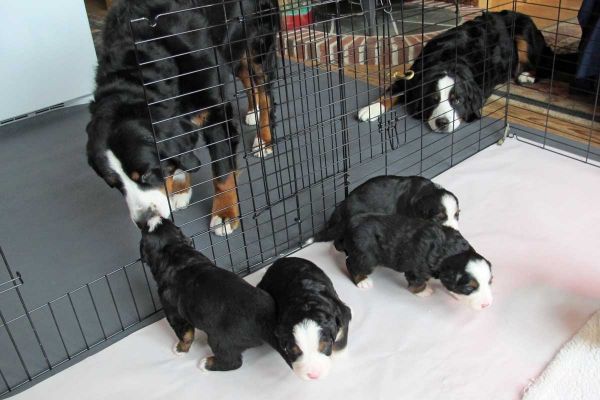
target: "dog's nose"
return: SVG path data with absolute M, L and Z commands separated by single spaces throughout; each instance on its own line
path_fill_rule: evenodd
M 435 120 L 436 127 L 439 129 L 444 129 L 449 125 L 449 121 L 448 118 L 444 117 L 440 117 Z
M 482 305 L 481 303 L 481 308 L 486 308 L 490 306 L 490 303 L 483 303 Z
M 307 374 L 307 375 L 309 378 L 315 380 L 313 379 L 318 379 L 320 375 L 318 372 L 310 372 L 308 373 Z

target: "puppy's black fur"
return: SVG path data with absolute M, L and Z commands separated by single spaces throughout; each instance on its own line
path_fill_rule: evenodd
M 277 349 L 277 343 L 273 335 L 276 311 L 274 301 L 268 293 L 251 285 L 232 272 L 217 267 L 206 257 L 192 247 L 191 241 L 169 219 L 164 219 L 150 232 L 147 226 L 142 231 L 140 250 L 142 259 L 150 268 L 158 286 L 158 292 L 167 319 L 180 341 L 176 349 L 181 352 L 187 352 L 192 344 L 195 328 L 202 330 L 208 335 L 208 342 L 215 356 L 207 358 L 205 368 L 209 370 L 231 370 L 239 368 L 242 364 L 242 352 L 247 349 L 267 342 Z
M 343 235 L 349 220 L 353 216 L 365 213 L 399 214 L 431 220 L 441 224 L 451 219 L 459 220 L 459 210 L 453 215 L 447 215 L 447 211 L 441 201 L 443 196 L 448 195 L 455 199 L 458 206 L 458 200 L 454 194 L 442 188 L 428 179 L 417 176 L 379 176 L 370 179 L 353 190 L 346 199 L 337 205 L 332 215 L 323 229 L 314 236 L 315 241 L 328 241 L 335 240 L 334 245 L 339 251 L 343 251 Z
M 279 345 L 290 365 L 303 354 L 295 343 L 293 331 L 295 325 L 306 319 L 314 320 L 321 328 L 321 345 L 323 354 L 330 356 L 333 350 L 340 350 L 346 347 L 348 338 L 348 327 L 352 316 L 351 311 L 339 298 L 331 281 L 323 271 L 313 263 L 305 259 L 293 257 L 286 257 L 276 261 L 268 270 L 258 286 L 273 296 L 277 309 L 277 324 L 275 332 Z
M 472 260 L 485 259 L 476 252 L 457 230 L 425 220 L 398 215 L 364 214 L 350 219 L 344 235 L 347 268 L 353 281 L 357 284 L 366 278 L 379 265 L 404 273 L 412 292 L 417 293 L 424 289 L 427 282 L 430 278 L 440 279 L 442 283 L 449 291 L 459 294 L 468 295 L 478 288 L 479 282 L 473 282 L 474 278 L 466 270 L 467 263 Z

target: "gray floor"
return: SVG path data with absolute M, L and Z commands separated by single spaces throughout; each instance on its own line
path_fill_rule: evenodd
M 2 200 L 0 204 L 0 243 L 13 270 L 21 272 L 24 282 L 19 288 L 27 310 L 34 310 L 25 316 L 15 288 L 0 294 L 0 311 L 7 324 L 0 324 L 0 393 L 32 376 L 99 345 L 116 339 L 133 324 L 155 314 L 159 306 L 151 279 L 137 260 L 139 233 L 129 219 L 124 201 L 116 190 L 109 189 L 87 165 L 85 157 L 85 126 L 90 116 L 84 106 L 57 111 L 0 128 L 0 145 Z M 176 214 L 175 219 L 195 240 L 196 246 L 223 267 L 244 274 L 297 247 L 321 225 L 333 207 L 344 196 L 344 168 L 347 167 L 350 189 L 374 174 L 391 173 L 436 175 L 496 141 L 502 134 L 503 121 L 487 119 L 463 127 L 452 135 L 431 134 L 418 122 L 403 115 L 400 109 L 387 113 L 380 123 L 357 123 L 356 110 L 379 96 L 379 89 L 346 79 L 343 84 L 337 72 L 325 72 L 287 63 L 279 72 L 280 80 L 275 89 L 278 106 L 277 143 L 274 155 L 264 160 L 240 153 L 241 174 L 238 183 L 243 227 L 228 238 L 216 237 L 208 231 L 212 187 L 206 151 L 202 149 L 197 153 L 206 165 L 194 177 L 195 191 L 191 207 Z M 0 284 L 8 279 L 4 268 L 0 266 Z M 13 341 L 21 351 L 21 360 L 14 350 Z M 252 128 L 248 128 L 247 142 L 252 140 Z

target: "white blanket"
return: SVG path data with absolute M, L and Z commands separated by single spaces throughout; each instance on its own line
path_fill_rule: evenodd
M 538 379 L 527 389 L 523 400 L 600 400 L 600 310 L 585 325 L 560 351 Z
M 314 244 L 296 254 L 316 262 L 331 277 L 340 297 L 354 309 L 346 356 L 335 361 L 330 375 L 323 381 L 305 382 L 297 378 L 274 351 L 265 346 L 246 351 L 242 369 L 225 373 L 201 373 L 196 367 L 197 362 L 211 352 L 202 336 L 195 342 L 189 354 L 178 358 L 170 352 L 176 337 L 164 320 L 143 329 L 15 397 L 19 400 L 169 399 L 300 400 L 334 399 L 487 400 L 519 399 L 530 380 L 538 376 L 560 348 L 600 307 L 600 213 L 597 208 L 600 197 L 600 169 L 510 139 L 501 147 L 493 146 L 438 177 L 436 181 L 455 192 L 461 201 L 461 231 L 477 250 L 492 262 L 494 274 L 494 305 L 478 313 L 457 302 L 436 283 L 431 298 L 418 298 L 407 291 L 405 279 L 393 271 L 380 269 L 373 274 L 374 289 L 366 291 L 356 288 L 346 275 L 343 256 L 335 251 L 330 244 Z M 253 284 L 260 279 L 260 272 L 248 278 Z

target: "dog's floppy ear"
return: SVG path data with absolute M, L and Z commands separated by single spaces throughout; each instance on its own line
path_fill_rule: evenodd
M 469 84 L 467 86 L 472 88 L 467 91 L 467 95 L 465 101 L 465 112 L 464 121 L 468 123 L 482 118 L 481 110 L 483 106 L 483 94 L 478 86 L 473 82 L 473 85 Z
M 483 91 L 475 80 L 471 72 L 468 68 L 464 67 L 462 68 L 457 68 L 456 74 L 461 77 L 461 87 L 462 95 L 465 111 L 464 115 L 462 117 L 465 122 L 469 123 L 482 118 L 481 111 L 485 100 Z

